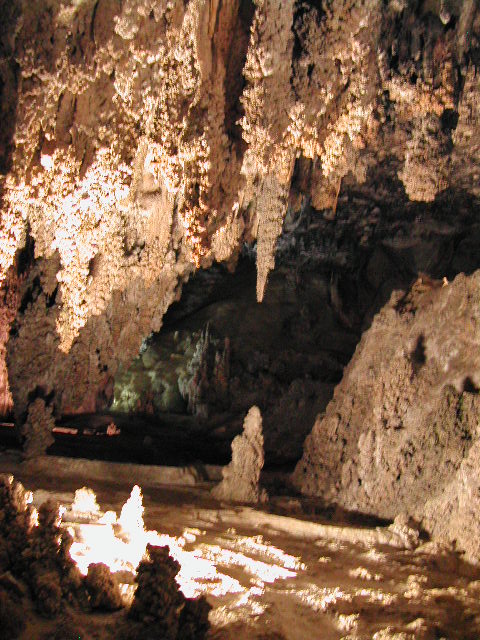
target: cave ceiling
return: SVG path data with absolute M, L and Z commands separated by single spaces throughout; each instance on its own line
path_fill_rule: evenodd
M 378 233 L 409 238 L 424 217 L 423 234 L 475 227 L 480 172 L 479 11 L 475 0 L 306 1 L 254 0 L 40 0 L 36 2 L 0 1 L 0 110 L 2 121 L 0 136 L 0 279 L 2 283 L 1 376 L 5 388 L 7 368 L 15 406 L 23 412 L 35 387 L 54 394 L 59 411 L 93 408 L 97 393 L 115 374 L 120 363 L 128 363 L 138 353 L 144 337 L 160 329 L 165 311 L 180 297 L 182 286 L 194 272 L 218 262 L 233 270 L 244 245 L 256 248 L 256 299 L 263 301 L 281 232 L 308 208 L 311 225 L 332 230 L 353 226 L 353 245 L 371 244 Z

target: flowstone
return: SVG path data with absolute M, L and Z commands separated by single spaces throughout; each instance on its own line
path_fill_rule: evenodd
M 451 282 L 419 278 L 407 293 L 395 290 L 389 302 L 375 317 L 369 330 L 365 332 L 324 416 L 318 416 L 312 432 L 305 442 L 303 459 L 297 465 L 294 477 L 303 494 L 319 496 L 327 503 L 339 504 L 344 508 L 391 519 L 402 513 L 411 516 L 431 535 L 445 542 L 456 541 L 472 560 L 480 557 L 478 513 L 480 489 L 479 461 L 480 457 L 479 421 L 480 403 L 480 270 L 470 276 L 460 275 Z

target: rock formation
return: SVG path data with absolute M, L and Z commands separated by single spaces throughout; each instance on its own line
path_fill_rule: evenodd
M 448 25 L 440 2 L 418 7 L 396 2 L 285 3 L 274 0 L 208 2 L 151 0 L 66 2 L 61 7 L 47 0 L 31 5 L 15 1 L 4 10 L 1 58 L 3 131 L 1 278 L 4 282 L 15 257 L 30 236 L 34 241 L 33 266 L 21 287 L 22 307 L 9 342 L 9 376 L 17 414 L 24 417 L 30 393 L 40 384 L 48 394 L 54 389 L 56 411 L 95 410 L 99 392 L 108 387 L 119 366 L 137 355 L 143 338 L 161 326 L 162 317 L 195 267 L 207 268 L 215 260 L 234 264 L 242 243 L 257 238 L 258 298 L 262 300 L 287 209 L 311 197 L 315 209 L 336 209 L 342 184 L 360 182 L 380 168 L 400 177 L 410 198 L 429 201 L 449 187 L 477 194 L 478 80 L 473 65 L 479 22 L 474 0 L 452 5 Z
M 364 335 L 323 417 L 319 417 L 310 436 L 306 440 L 303 457 L 296 469 L 296 479 L 304 494 L 321 496 L 327 503 L 337 503 L 348 509 L 391 518 L 402 512 L 412 516 L 431 534 L 446 541 L 454 541 L 472 557 L 479 557 L 477 510 L 480 506 L 479 444 L 480 376 L 480 271 L 469 277 L 460 275 L 451 283 L 420 278 L 407 294 L 395 291 L 390 301 L 375 318 L 371 327 Z
M 0 0 L 0 411 L 14 414 L 17 425 L 31 424 L 40 402 L 47 402 L 50 418 L 105 409 L 113 399 L 116 376 L 138 356 L 147 337 L 160 330 L 166 313 L 191 277 L 219 262 L 233 272 L 241 255 L 256 259 L 256 299 L 266 300 L 279 254 L 293 252 L 298 260 L 288 268 L 287 289 L 301 289 L 304 266 L 315 265 L 315 275 L 328 285 L 328 306 L 344 329 L 360 334 L 391 294 L 422 271 L 435 278 L 478 270 L 480 174 L 480 13 L 477 1 L 279 0 Z M 388 449 L 412 457 L 402 424 L 415 397 L 428 398 L 427 387 L 436 375 L 427 325 L 404 348 L 420 355 L 397 357 L 393 341 L 372 367 L 383 372 L 387 386 L 374 389 L 387 403 L 378 416 L 372 407 L 384 402 L 372 398 L 370 432 L 378 435 L 385 412 Z M 320 417 L 305 450 L 306 476 L 299 480 L 304 490 L 337 500 L 343 495 L 335 475 L 340 464 L 350 506 L 392 516 L 398 510 L 376 499 L 355 469 L 367 467 L 377 445 L 367 435 L 359 442 L 365 457 L 359 460 L 350 436 L 335 445 L 327 472 L 320 471 L 324 458 Z M 259 352 L 249 384 L 275 402 L 279 424 L 286 404 L 306 407 L 292 448 L 297 456 L 310 410 L 322 410 L 311 397 L 322 393 L 318 362 L 303 368 L 301 377 L 291 373 L 304 354 L 284 352 L 279 363 Z M 473 370 L 463 372 L 473 385 L 463 389 L 450 373 L 423 404 L 421 422 L 430 410 L 449 425 L 439 439 L 456 443 L 445 477 L 471 477 L 475 445 L 461 444 L 457 433 L 471 432 L 478 383 Z M 212 365 L 200 351 L 183 389 L 191 410 L 201 415 L 211 400 L 210 369 L 217 396 L 243 398 L 242 371 L 230 374 L 230 362 L 242 361 L 232 340 Z M 390 476 L 399 475 L 399 508 L 410 510 L 409 475 L 417 475 L 429 501 L 434 498 L 432 445 L 415 439 L 412 446 L 429 460 L 406 473 L 385 453 Z M 296 319 L 288 318 L 293 333 L 310 335 L 310 345 L 320 341 L 319 324 L 304 303 Z M 395 309 L 396 300 L 378 316 L 373 332 L 385 316 L 413 327 L 422 314 Z M 184 401 L 172 382 L 159 406 L 180 407 Z M 465 284 L 456 306 L 461 307 L 475 293 Z M 421 515 L 432 532 L 436 530 L 427 502 Z M 463 345 L 472 329 L 470 318 L 456 338 Z M 464 423 L 453 415 L 458 404 L 468 407 Z M 357 364 L 351 364 L 337 398 L 347 386 Z M 277 433 L 287 443 L 290 416 Z M 456 292 L 471 278 L 445 288 Z M 142 398 L 146 410 L 154 406 L 153 398 Z M 466 497 L 471 488 L 466 479 L 460 493 Z M 407 339 L 396 329 L 391 341 Z M 431 289 L 438 299 L 451 294 Z M 246 406 L 258 403 L 253 391 Z M 276 422 L 270 405 L 268 421 Z
M 211 608 L 204 597 L 189 599 L 184 596 L 175 580 L 181 565 L 169 555 L 169 548 L 147 546 L 148 556 L 139 563 L 137 579 L 138 585 L 131 607 L 126 610 L 117 579 L 103 563 L 90 564 L 87 576 L 82 576 L 70 553 L 73 540 L 68 531 L 60 527 L 59 506 L 50 500 L 41 505 L 38 512 L 30 505 L 32 497 L 14 477 L 0 474 L 0 639 L 12 640 L 20 637 L 27 623 L 29 637 L 61 640 L 95 635 L 103 626 L 99 619 L 88 620 L 87 612 L 108 612 L 123 608 L 122 612 L 109 620 L 107 634 L 100 637 L 145 638 L 161 638 L 176 640 L 203 640 L 209 629 L 208 614 Z
M 26 458 L 31 458 L 45 454 L 48 447 L 52 444 L 54 440 L 52 431 L 55 424 L 52 414 L 52 408 L 46 404 L 43 399 L 37 398 L 29 407 L 26 421 L 22 429 L 22 435 L 24 439 L 24 453 Z
M 25 599 L 31 598 L 39 615 L 48 618 L 54 618 L 64 609 L 67 602 L 74 603 L 82 596 L 82 576 L 69 554 L 72 538 L 66 532 L 62 533 L 59 527 L 58 507 L 48 500 L 39 509 L 37 526 L 34 510 L 29 504 L 31 500 L 21 484 L 15 481 L 12 476 L 2 475 L 0 481 L 0 574 L 12 575 L 7 593 L 16 593 L 17 599 L 25 608 Z M 16 639 L 18 630 L 10 636 Z
M 89 594 L 91 608 L 108 611 L 120 609 L 123 605 L 120 589 L 118 584 L 113 577 L 109 567 L 103 563 L 91 563 L 88 568 L 88 573 L 85 579 L 85 586 Z
M 259 408 L 253 405 L 245 418 L 243 433 L 235 438 L 232 443 L 232 462 L 222 470 L 224 480 L 211 491 L 217 499 L 255 503 L 269 499 L 265 490 L 260 488 L 260 476 L 264 463 L 262 424 L 262 418 Z
M 175 581 L 175 577 L 180 569 L 180 564 L 169 555 L 169 547 L 158 547 L 147 545 L 147 557 L 139 563 L 136 579 L 138 584 L 133 602 L 129 612 L 129 617 L 140 624 L 130 626 L 128 637 L 149 640 L 160 637 L 166 640 L 204 640 L 209 629 L 208 614 L 211 608 L 203 595 L 195 600 L 185 598 Z

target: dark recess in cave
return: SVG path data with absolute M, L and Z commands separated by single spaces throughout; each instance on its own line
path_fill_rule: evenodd
M 245 85 L 245 79 L 243 75 L 250 35 L 250 31 L 255 11 L 255 6 L 252 0 L 242 0 L 239 4 L 238 13 L 226 59 L 226 68 L 224 84 L 225 88 L 225 127 L 227 135 L 235 145 L 240 156 L 243 156 L 246 146 L 243 140 L 241 126 L 237 123 L 244 116 L 244 110 L 241 98 Z
M 57 425 L 72 428 L 78 433 L 57 433 L 49 453 L 73 456 L 166 465 L 201 463 L 227 464 L 232 438 L 242 430 L 243 417 L 254 403 L 262 410 L 267 470 L 291 470 L 302 454 L 303 442 L 318 415 L 324 411 L 363 333 L 396 288 L 405 291 L 419 276 L 440 282 L 461 272 L 471 273 L 480 266 L 478 251 L 480 228 L 477 222 L 478 203 L 462 192 L 445 192 L 430 204 L 409 202 L 392 163 L 361 187 L 345 179 L 334 220 L 327 219 L 305 201 L 300 212 L 289 211 L 277 246 L 276 267 L 270 278 L 264 302 L 258 306 L 255 297 L 255 247 L 245 246 L 234 274 L 221 264 L 196 273 L 184 287 L 180 301 L 172 305 L 163 319 L 162 331 L 147 338 L 131 371 L 123 369 L 97 392 L 97 414 L 60 415 L 56 409 Z M 177 359 L 184 376 L 184 391 L 191 383 L 197 391 L 193 400 L 175 388 L 174 401 L 158 402 L 158 395 L 179 384 L 166 362 Z M 115 401 L 123 384 L 135 378 L 142 380 L 137 401 L 127 406 Z M 22 304 L 23 311 L 42 290 L 39 278 L 31 278 Z M 393 198 L 384 203 L 373 196 L 380 180 Z M 300 185 L 309 164 L 298 161 L 294 183 Z M 425 356 L 419 343 L 411 358 L 419 368 Z M 107 427 L 113 421 L 121 430 L 120 436 L 107 437 Z M 29 242 L 19 263 L 29 263 L 33 249 Z M 218 378 L 218 364 L 224 357 L 225 379 Z M 141 379 L 158 378 L 157 392 Z M 197 347 L 203 355 L 195 364 L 193 355 Z M 47 306 L 55 297 L 55 292 L 45 299 Z M 108 381 L 108 370 L 102 369 Z
M 198 461 L 223 464 L 229 460 L 231 439 L 240 432 L 243 417 L 253 404 L 258 404 L 263 414 L 267 469 L 291 470 L 300 456 L 304 437 L 308 434 L 317 415 L 323 412 L 363 333 L 395 289 L 406 290 L 419 277 L 440 287 L 443 276 L 452 279 L 460 272 L 470 273 L 480 266 L 480 259 L 475 248 L 480 237 L 480 229 L 475 221 L 477 206 L 463 193 L 446 192 L 430 205 L 408 202 L 396 175 L 385 176 L 397 197 L 396 204 L 383 205 L 368 197 L 368 185 L 355 191 L 347 184 L 340 194 L 336 218 L 329 221 L 307 204 L 299 215 L 288 214 L 278 245 L 275 270 L 271 277 L 264 302 L 259 306 L 255 300 L 255 247 L 246 247 L 233 274 L 220 265 L 199 272 L 184 286 L 181 300 L 170 307 L 164 319 L 162 330 L 145 341 L 143 350 L 165 353 L 175 336 L 200 336 L 208 325 L 212 348 L 205 361 L 207 376 L 199 411 L 185 404 L 173 410 L 161 411 L 148 393 L 130 413 L 116 414 L 116 420 L 137 444 L 127 452 L 141 461 L 170 464 Z M 212 375 L 216 349 L 223 350 L 226 338 L 230 346 L 228 394 L 220 398 L 212 390 Z M 411 356 L 415 367 L 420 367 L 426 362 L 422 338 Z M 99 452 L 103 443 L 99 439 L 95 446 Z

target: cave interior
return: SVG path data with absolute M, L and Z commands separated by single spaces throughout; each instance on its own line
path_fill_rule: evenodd
M 480 633 L 480 145 L 480 11 L 478 0 L 26 0 L 0 1 L 0 639 L 134 638 L 172 640 L 278 639 L 365 640 L 478 640 Z

